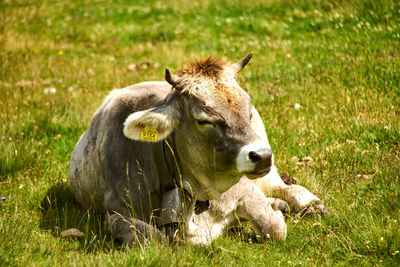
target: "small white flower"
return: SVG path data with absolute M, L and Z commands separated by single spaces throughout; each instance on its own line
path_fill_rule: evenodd
M 299 103 L 295 103 L 294 105 L 294 109 L 297 110 L 298 110 L 302 107 L 301 106 Z
M 74 89 L 73 85 L 72 87 L 71 85 L 68 89 L 69 92 L 72 92 Z
M 45 88 L 44 90 L 44 94 L 50 94 L 48 93 L 52 94 L 55 94 L 56 92 L 56 88 L 52 87 L 48 87 L 50 88 Z

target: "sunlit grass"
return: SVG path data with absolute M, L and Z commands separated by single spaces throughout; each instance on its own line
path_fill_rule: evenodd
M 0 196 L 6 198 L 0 202 L 0 265 L 250 265 L 397 265 L 400 260 L 400 103 L 400 5 L 395 1 L 166 1 L 3 1 L 0 5 L 0 142 Z M 250 51 L 254 52 L 254 58 L 238 77 L 239 83 L 251 96 L 264 121 L 279 169 L 295 178 L 322 199 L 330 212 L 329 217 L 288 218 L 288 239 L 284 242 L 253 243 L 249 223 L 217 240 L 209 247 L 199 247 L 151 243 L 146 247 L 125 248 L 109 235 L 100 216 L 84 210 L 74 201 L 67 179 L 69 158 L 74 146 L 87 127 L 96 109 L 111 90 L 146 80 L 162 80 L 165 67 L 175 69 L 193 60 L 213 55 L 236 61 Z M 82 240 L 60 238 L 60 232 L 71 227 L 79 228 L 86 235 Z M 310 156 L 313 160 L 305 165 L 300 160 Z

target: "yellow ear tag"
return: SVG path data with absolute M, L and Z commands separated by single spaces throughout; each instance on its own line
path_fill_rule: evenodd
M 142 128 L 140 139 L 144 141 L 155 142 L 157 142 L 158 132 L 157 130 L 153 129 Z

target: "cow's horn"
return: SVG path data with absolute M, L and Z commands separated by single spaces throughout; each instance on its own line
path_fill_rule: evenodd
M 236 63 L 233 64 L 234 68 L 236 69 L 236 73 L 240 72 L 247 64 L 250 60 L 253 54 L 251 51 L 250 53 L 249 53 L 244 57 Z
M 177 85 L 177 80 L 175 76 L 176 75 L 171 75 L 171 74 L 168 68 L 166 68 L 165 73 L 165 79 L 168 83 L 174 87 Z

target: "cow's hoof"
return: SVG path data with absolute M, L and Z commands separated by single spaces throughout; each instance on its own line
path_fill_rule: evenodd
M 290 209 L 290 208 L 289 204 L 285 201 L 282 200 L 278 205 L 278 209 L 282 212 L 282 214 L 286 216 L 288 213 L 289 215 Z
M 322 215 L 323 216 L 324 216 L 328 215 L 328 211 L 321 202 L 321 203 L 314 206 L 314 208 L 315 212 Z
M 272 202 L 270 202 L 273 209 L 274 210 L 280 210 L 285 217 L 290 212 L 290 208 L 289 204 L 285 201 L 278 198 L 274 198 Z

